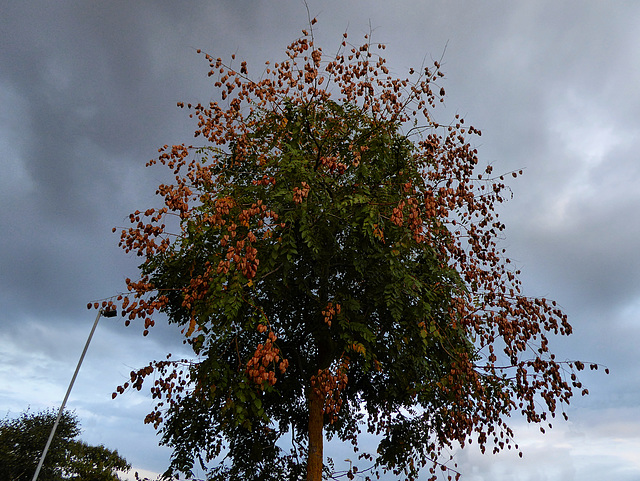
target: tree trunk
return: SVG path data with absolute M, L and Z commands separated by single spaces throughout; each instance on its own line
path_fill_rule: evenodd
M 307 481 L 322 481 L 323 459 L 323 433 L 324 411 L 324 400 L 313 386 L 310 390 L 309 403 L 308 456 L 307 463 Z

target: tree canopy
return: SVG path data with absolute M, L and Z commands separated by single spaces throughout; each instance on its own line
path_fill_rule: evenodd
M 362 46 L 351 46 L 345 37 L 336 55 L 329 57 L 314 42 L 312 30 L 304 35 L 287 47 L 285 61 L 267 65 L 258 80 L 253 80 L 244 61 L 237 68 L 205 53 L 220 101 L 186 106 L 196 120 L 201 146 L 175 145 L 160 148 L 158 161 L 173 171 L 175 182 L 158 186 L 165 205 L 131 214 L 132 227 L 121 230 L 121 247 L 144 258 L 139 280 L 127 280 L 128 293 L 104 304 L 119 304 L 126 321 L 143 320 L 145 336 L 160 312 L 180 327 L 195 356 L 190 360 L 158 360 L 137 371 L 117 390 L 140 389 L 148 376 L 156 378 L 151 390 L 159 405 L 145 420 L 161 430 L 163 443 L 174 449 L 168 474 L 191 473 L 195 463 L 216 463 L 208 472 L 210 479 L 318 479 L 331 472 L 323 456 L 323 436 L 351 443 L 373 474 L 388 471 L 406 479 L 416 479 L 421 469 L 428 467 L 434 480 L 445 449 L 475 441 L 482 451 L 518 448 L 505 418 L 517 410 L 531 423 L 546 423 L 567 404 L 580 381 L 565 378 L 584 364 L 558 362 L 549 350 L 549 335 L 572 333 L 565 314 L 552 301 L 524 296 L 516 270 L 498 245 L 503 228 L 495 208 L 510 195 L 502 176 L 494 176 L 490 165 L 481 166 L 470 139 L 482 133 L 456 115 L 452 123 L 438 124 L 432 115 L 445 95 L 439 63 L 410 72 L 407 80 L 394 77 L 368 35 Z M 378 437 L 376 453 L 357 451 L 362 430 Z
M 75 438 L 81 434 L 78 418 L 68 411 L 63 411 L 53 439 L 38 477 L 38 481 L 120 481 L 117 471 L 129 471 L 130 465 L 117 452 L 108 449 L 102 445 L 93 446 Z M 0 420 L 0 479 L 11 481 L 31 481 L 57 416 L 57 411 L 50 410 L 37 413 L 25 412 L 15 419 L 7 418 Z

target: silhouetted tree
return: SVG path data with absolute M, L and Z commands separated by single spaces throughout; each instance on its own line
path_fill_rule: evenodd
M 117 471 L 129 471 L 130 465 L 118 453 L 101 446 L 92 446 L 76 439 L 80 433 L 79 422 L 76 416 L 68 411 L 64 411 L 38 477 L 38 481 L 120 481 Z M 15 419 L 6 418 L 0 421 L 0 479 L 8 481 L 31 481 L 57 416 L 57 411 L 50 410 L 37 413 L 25 412 Z

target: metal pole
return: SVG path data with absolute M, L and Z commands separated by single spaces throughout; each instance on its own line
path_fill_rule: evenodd
M 72 388 L 82 363 L 101 315 L 103 314 L 103 310 L 99 309 L 94 323 L 85 345 L 84 349 L 81 355 L 74 373 L 61 406 L 60 406 L 57 417 L 48 439 L 41 456 L 37 468 L 31 481 L 36 481 L 53 438 L 61 417 Z

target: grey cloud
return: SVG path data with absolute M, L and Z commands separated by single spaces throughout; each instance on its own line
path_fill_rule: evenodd
M 259 76 L 266 60 L 279 60 L 286 46 L 306 25 L 306 10 L 302 1 L 260 1 L 231 2 L 8 2 L 0 19 L 0 164 L 0 305 L 0 378 L 8 387 L 0 391 L 0 404 L 17 411 L 27 405 L 47 407 L 56 403 L 66 386 L 94 315 L 83 304 L 118 293 L 140 260 L 119 251 L 111 226 L 126 227 L 128 212 L 155 204 L 156 185 L 171 178 L 164 170 L 143 168 L 162 144 L 192 142 L 193 122 L 175 106 L 176 101 L 205 102 L 217 98 L 198 48 L 227 59 L 234 53 L 249 62 L 249 71 Z M 637 249 L 638 128 L 640 64 L 637 4 L 624 2 L 615 7 L 599 2 L 437 2 L 327 2 L 309 5 L 312 16 L 319 16 L 314 35 L 327 54 L 335 51 L 346 28 L 353 44 L 372 28 L 374 41 L 386 42 L 390 70 L 402 76 L 408 68 L 443 57 L 445 105 L 434 114 L 443 123 L 458 112 L 484 133 L 475 141 L 482 161 L 494 163 L 496 173 L 524 168 L 524 176 L 510 182 L 515 198 L 500 208 L 508 230 L 504 245 L 523 270 L 526 292 L 558 299 L 570 315 L 577 334 L 567 340 L 553 340 L 562 357 L 587 355 L 612 367 L 611 376 L 587 375 L 591 396 L 575 402 L 571 410 L 586 442 L 625 434 L 619 427 L 636 415 L 638 370 L 635 362 L 638 333 L 640 273 Z M 160 471 L 169 454 L 156 448 L 153 430 L 141 423 L 151 400 L 139 394 L 110 401 L 110 393 L 132 367 L 138 367 L 170 350 L 181 351 L 181 340 L 171 328 L 157 327 L 147 339 L 116 321 L 100 324 L 72 399 L 81 416 L 88 441 L 99 443 L 103 438 L 142 468 Z M 565 456 L 575 442 L 568 436 L 549 438 L 557 450 L 533 443 L 524 461 L 460 454 L 471 479 L 602 479 L 602 472 L 625 481 L 638 475 L 609 449 L 598 459 L 577 453 Z M 590 416 L 580 416 L 579 406 L 610 411 L 589 431 Z

